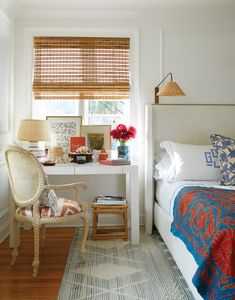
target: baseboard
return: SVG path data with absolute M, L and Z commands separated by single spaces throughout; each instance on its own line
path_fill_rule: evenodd
M 6 209 L 0 213 L 0 243 L 2 243 L 5 238 L 9 235 L 9 210 L 8 208 Z

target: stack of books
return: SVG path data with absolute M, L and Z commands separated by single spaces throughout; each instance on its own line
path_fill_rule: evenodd
M 94 203 L 101 205 L 123 205 L 127 204 L 126 198 L 122 196 L 114 196 L 104 195 L 100 195 L 96 197 Z
M 116 159 L 112 159 L 100 160 L 100 163 L 106 165 L 117 165 L 115 166 L 122 165 L 130 165 L 131 163 L 131 161 L 126 159 L 120 158 Z

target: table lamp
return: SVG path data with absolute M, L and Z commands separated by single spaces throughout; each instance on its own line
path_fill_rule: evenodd
M 28 146 L 28 150 L 33 153 L 36 157 L 45 156 L 45 147 L 40 149 L 39 144 L 40 141 L 48 141 L 49 139 L 49 128 L 48 121 L 44 120 L 28 119 L 24 119 L 20 121 L 20 124 L 17 139 L 21 141 L 25 141 L 29 142 Z
M 173 81 L 173 76 L 171 72 L 167 74 L 163 79 L 155 88 L 155 104 L 158 104 L 159 102 L 159 96 L 185 96 L 185 94 L 183 91 L 176 82 Z M 159 87 L 170 74 L 171 80 L 171 81 L 167 83 L 159 90 Z

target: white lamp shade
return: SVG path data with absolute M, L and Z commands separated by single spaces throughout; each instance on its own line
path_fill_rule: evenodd
M 49 128 L 48 121 L 44 120 L 26 119 L 24 119 L 20 121 L 20 124 L 17 139 L 23 141 L 37 142 L 40 141 L 48 141 L 49 139 Z

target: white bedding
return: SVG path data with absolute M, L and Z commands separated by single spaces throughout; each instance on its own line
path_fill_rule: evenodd
M 163 211 L 167 214 L 172 218 L 172 211 L 174 199 L 177 193 L 182 187 L 195 185 L 213 187 L 227 189 L 235 189 L 235 187 L 233 186 L 220 186 L 218 182 L 214 181 L 183 181 L 169 182 L 165 180 L 158 180 L 156 185 L 155 196 L 156 194 L 156 199 L 159 205 L 163 210 Z

